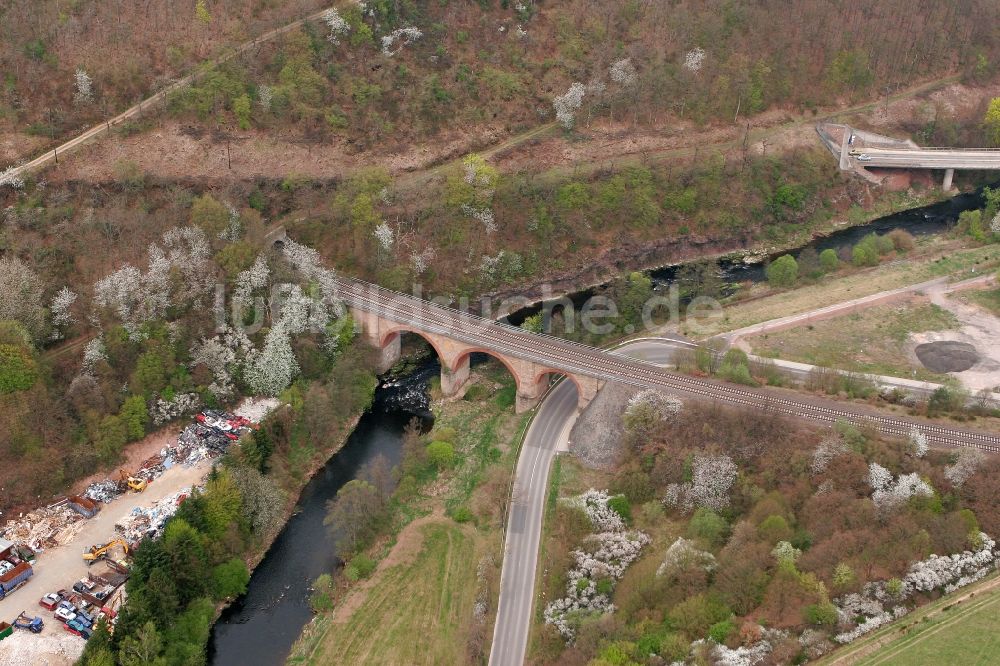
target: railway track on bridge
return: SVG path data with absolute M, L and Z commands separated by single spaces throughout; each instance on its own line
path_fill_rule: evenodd
M 968 429 L 949 427 L 921 419 L 893 417 L 873 410 L 847 408 L 838 403 L 820 398 L 792 398 L 775 391 L 757 390 L 672 372 L 650 363 L 552 336 L 527 332 L 521 329 L 356 280 L 337 278 L 340 297 L 346 304 L 415 329 L 447 336 L 482 349 L 526 360 L 561 374 L 578 374 L 626 384 L 641 388 L 661 388 L 699 399 L 705 399 L 765 410 L 774 410 L 779 413 L 830 425 L 842 420 L 871 423 L 885 434 L 905 438 L 916 426 L 933 442 L 948 446 L 966 446 L 1000 454 L 1000 435 Z

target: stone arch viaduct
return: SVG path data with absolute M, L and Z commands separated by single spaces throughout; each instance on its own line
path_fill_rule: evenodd
M 427 341 L 436 351 L 441 367 L 441 391 L 445 397 L 461 396 L 469 381 L 471 354 L 484 353 L 499 360 L 508 370 L 516 381 L 515 412 L 521 413 L 532 409 L 545 393 L 554 375 L 564 375 L 576 385 L 579 410 L 585 408 L 604 384 L 604 379 L 578 374 L 563 367 L 539 362 L 501 351 L 489 346 L 466 341 L 422 327 L 416 322 L 400 322 L 377 313 L 351 306 L 352 319 L 359 325 L 368 343 L 379 351 L 379 371 L 385 371 L 400 358 L 401 334 L 405 332 L 415 333 Z

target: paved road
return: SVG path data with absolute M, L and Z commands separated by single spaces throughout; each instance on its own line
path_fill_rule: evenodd
M 307 22 L 319 20 L 327 9 L 313 14 L 265 33 L 237 47 L 233 50 L 201 65 L 197 71 L 178 80 L 156 93 L 112 118 L 92 127 L 81 134 L 28 162 L 11 169 L 10 176 L 22 177 L 31 172 L 58 160 L 58 156 L 67 154 L 98 136 L 110 132 L 111 128 L 130 119 L 141 117 L 143 110 L 150 111 L 157 103 L 166 102 L 168 96 L 197 80 L 204 74 L 205 65 L 217 66 L 255 48 L 261 43 L 295 29 Z
M 1000 169 L 1000 150 L 926 149 L 889 149 L 870 147 L 858 149 L 872 159 L 862 160 L 854 156 L 860 165 L 868 167 L 926 168 L 933 169 Z
M 501 578 L 499 603 L 489 664 L 493 666 L 518 666 L 524 662 L 533 609 L 538 551 L 550 469 L 556 451 L 563 448 L 577 413 L 577 395 L 573 382 L 564 381 L 555 386 L 541 404 L 527 432 L 516 470 L 506 536 Z M 665 339 L 634 342 L 621 347 L 619 353 L 661 363 L 668 363 L 673 354 L 675 341 Z

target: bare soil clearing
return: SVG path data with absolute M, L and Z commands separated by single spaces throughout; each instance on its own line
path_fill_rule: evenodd
M 502 127 L 491 124 L 445 131 L 432 142 L 359 152 L 344 140 L 316 146 L 304 143 L 294 129 L 272 132 L 261 130 L 244 131 L 228 143 L 177 121 L 160 118 L 153 130 L 128 137 L 116 136 L 100 140 L 64 160 L 50 171 L 50 180 L 110 181 L 116 162 L 133 162 L 151 177 L 168 179 L 222 181 L 251 179 L 257 177 L 283 178 L 291 173 L 315 179 L 339 179 L 363 167 L 381 166 L 399 178 L 398 189 L 418 191 L 462 155 L 476 150 L 492 159 L 503 172 L 588 171 L 630 161 L 658 160 L 741 150 L 748 122 L 742 119 L 736 124 L 701 127 L 682 119 L 671 119 L 656 127 L 633 127 L 629 123 L 601 120 L 588 127 L 579 127 L 570 139 L 550 122 L 512 136 Z M 940 88 L 953 77 L 918 85 L 891 98 L 888 116 L 883 105 L 872 103 L 833 112 L 835 116 L 857 124 L 878 126 L 884 131 L 904 132 L 900 124 L 922 121 L 929 105 L 937 104 L 966 114 L 990 97 L 1000 93 L 1000 84 L 977 89 L 953 82 Z M 750 118 L 749 150 L 758 154 L 818 145 L 813 126 L 818 116 L 797 114 L 777 108 Z M 228 166 L 231 151 L 232 169 Z

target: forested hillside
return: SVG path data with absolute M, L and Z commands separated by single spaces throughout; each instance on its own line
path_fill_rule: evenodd
M 657 3 L 552 0 L 545 2 L 495 0 L 427 2 L 375 0 L 359 5 L 347 2 L 327 24 L 313 23 L 302 33 L 263 46 L 211 73 L 172 106 L 175 111 L 231 128 L 294 122 L 307 139 L 320 142 L 341 134 L 365 146 L 382 140 L 391 144 L 429 138 L 459 122 L 465 130 L 477 125 L 530 126 L 554 117 L 552 98 L 569 93 L 581 116 L 608 115 L 650 125 L 678 116 L 702 122 L 751 114 L 776 106 L 809 109 L 838 99 L 877 95 L 924 77 L 957 71 L 976 81 L 991 77 L 1000 58 L 1000 35 L 987 0 L 948 3 L 894 0 L 877 3 L 806 0 L 745 3 L 722 0 Z M 0 9 L 0 66 L 6 74 L 0 97 L 0 129 L 56 138 L 132 104 L 225 49 L 323 7 L 315 2 L 213 1 L 170 3 L 158 0 L 138 6 L 119 2 L 14 0 Z

